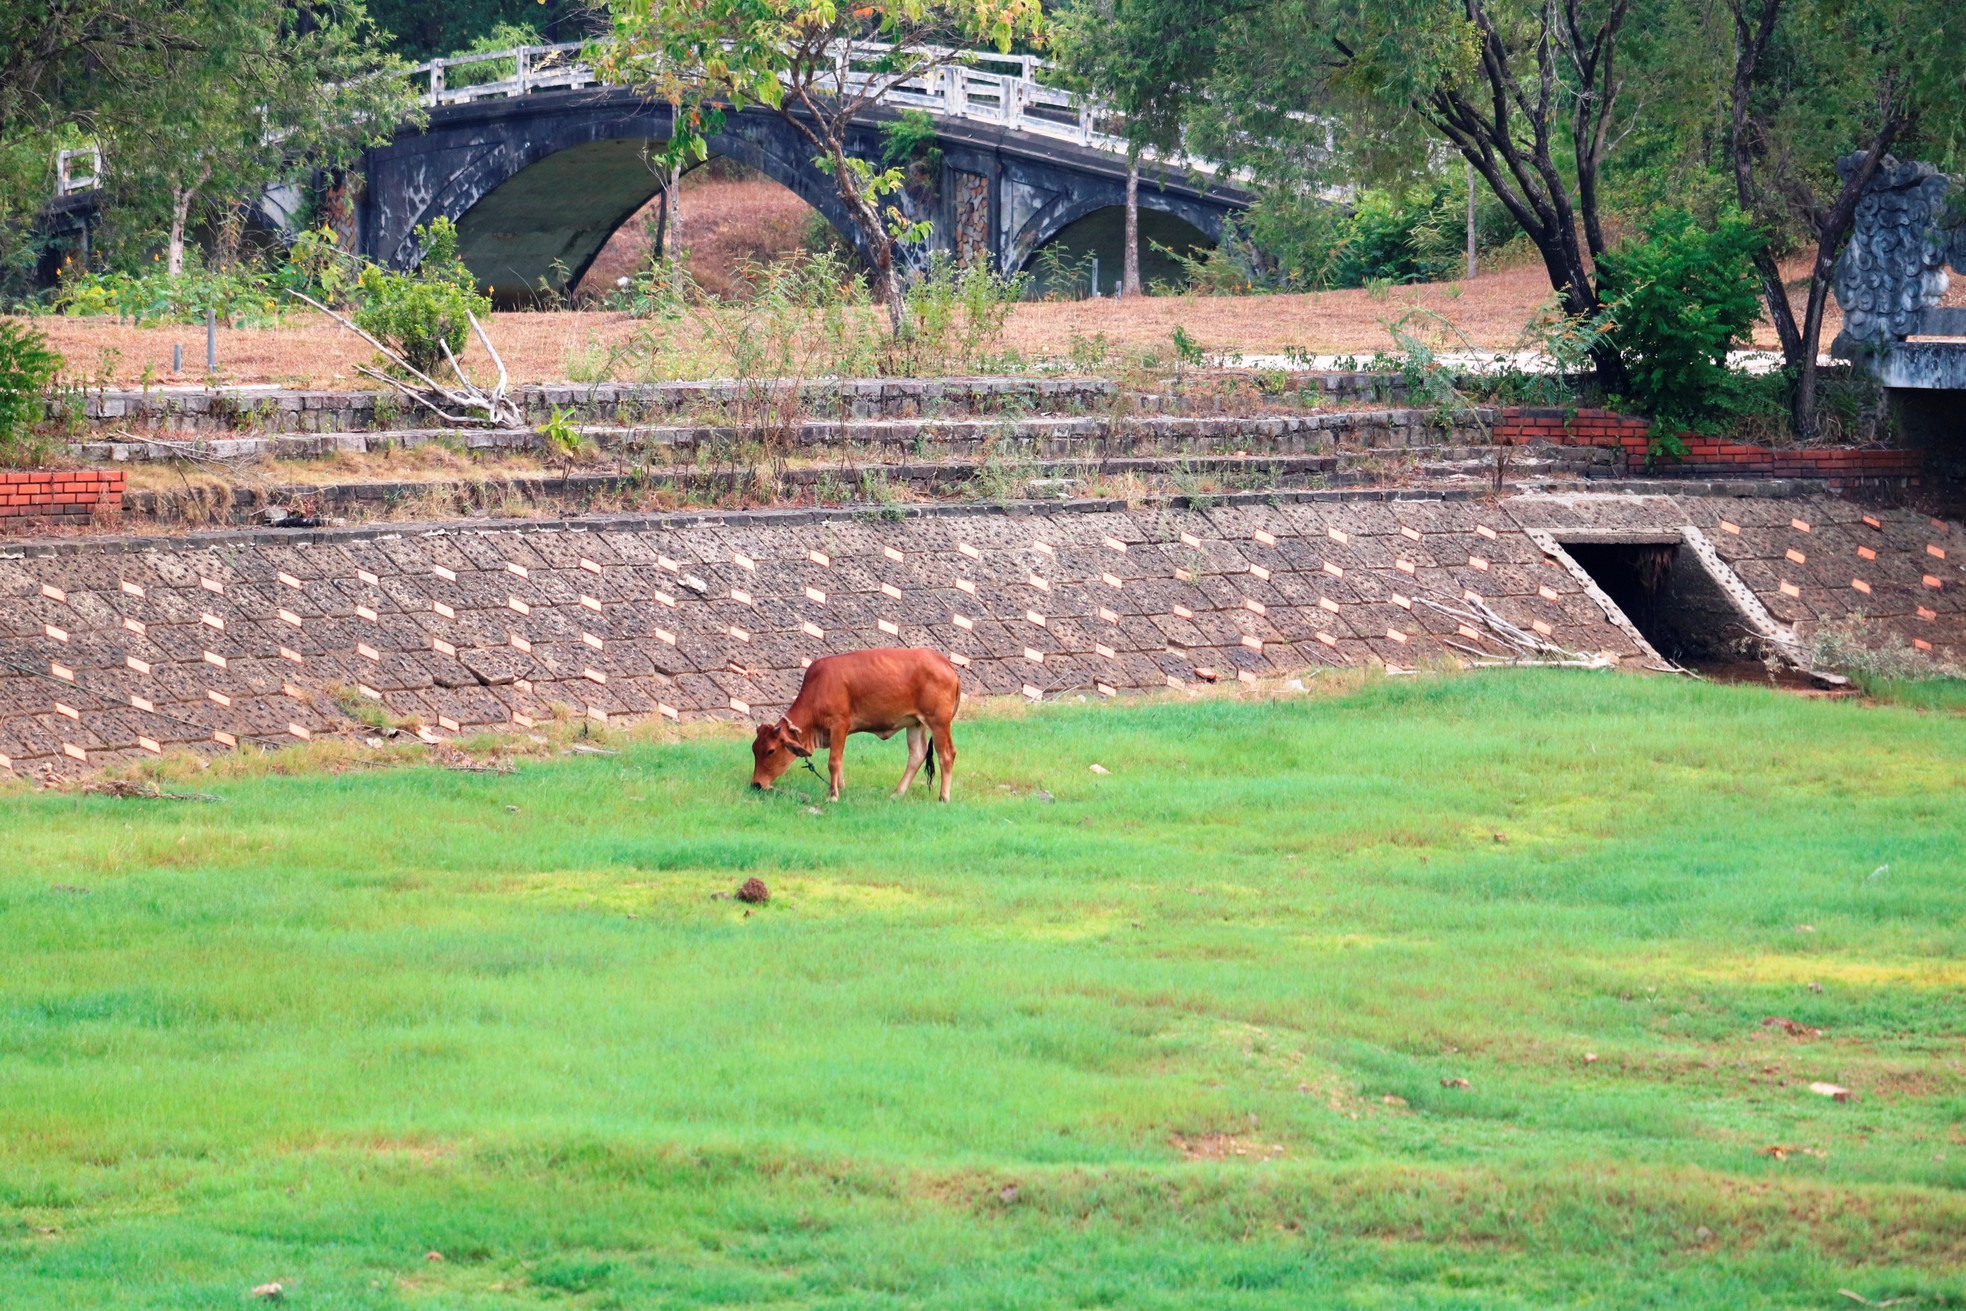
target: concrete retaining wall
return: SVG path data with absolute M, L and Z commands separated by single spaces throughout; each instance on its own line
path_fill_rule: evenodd
M 1575 649 L 1638 659 L 1638 647 L 1531 533 L 1673 532 L 1698 526 L 1777 619 L 1801 629 L 1863 611 L 1953 660 L 1966 656 L 1959 527 L 1815 496 L 1790 499 L 1580 494 L 1493 499 L 1278 493 L 1198 509 L 1089 502 L 1039 508 L 929 507 L 895 522 L 821 511 L 611 518 L 492 530 L 443 527 L 53 543 L 0 559 L 0 758 L 14 772 L 80 770 L 181 745 L 272 744 L 356 729 L 333 692 L 414 724 L 432 740 L 483 727 L 523 727 L 549 716 L 761 718 L 787 705 L 809 658 L 874 645 L 930 645 L 959 659 L 970 692 L 1039 697 L 1163 688 L 1370 661 L 1405 666 L 1468 648 L 1504 654 L 1484 633 L 1425 601 L 1456 607 L 1475 594 L 1513 622 Z

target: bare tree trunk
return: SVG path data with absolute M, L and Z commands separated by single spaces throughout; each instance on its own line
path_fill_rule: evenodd
M 1142 292 L 1139 267 L 1138 198 L 1139 172 L 1137 160 L 1129 160 L 1125 197 L 1124 241 L 1121 292 L 1122 297 L 1138 296 Z
M 1803 199 L 1817 245 L 1802 323 L 1797 323 L 1774 254 L 1765 247 L 1756 254 L 1755 267 L 1763 285 L 1764 299 L 1782 347 L 1785 363 L 1795 378 L 1791 401 L 1791 423 L 1798 438 L 1813 439 L 1819 431 L 1818 395 L 1820 339 L 1836 259 L 1853 226 L 1857 206 L 1886 154 L 1910 119 L 1895 105 L 1887 105 L 1884 118 L 1856 167 L 1826 212 L 1810 196 Z M 1744 212 L 1766 221 L 1754 174 L 1761 124 L 1754 119 L 1751 102 L 1761 66 L 1779 19 L 1783 0 L 1758 0 L 1758 10 L 1750 17 L 1745 0 L 1728 0 L 1735 28 L 1736 60 L 1730 95 L 1731 122 L 1729 146 L 1739 205 Z
M 194 193 L 190 188 L 174 187 L 172 191 L 171 223 L 167 245 L 166 269 L 168 274 L 175 276 L 183 272 L 185 237 L 189 209 Z
M 1510 46 L 1487 10 L 1486 0 L 1464 0 L 1465 13 L 1477 39 L 1475 74 L 1461 82 L 1437 87 L 1415 106 L 1481 176 L 1541 255 L 1566 315 L 1586 319 L 1601 308 L 1593 280 L 1595 260 L 1606 248 L 1599 214 L 1598 169 L 1612 142 L 1610 128 L 1620 82 L 1615 70 L 1615 46 L 1629 7 L 1628 0 L 1614 0 L 1600 27 L 1588 31 L 1574 6 L 1547 0 L 1534 46 L 1535 84 L 1512 64 Z M 1629 374 L 1618 352 L 1606 341 L 1590 352 L 1601 386 L 1619 394 L 1629 387 Z M 1574 155 L 1574 191 L 1556 162 L 1565 144 L 1554 127 L 1564 100 L 1573 105 L 1568 135 Z M 1581 91 L 1565 91 L 1559 63 L 1568 65 Z M 1580 219 L 1585 242 L 1577 240 Z
M 1477 276 L 1476 222 L 1477 213 L 1476 204 L 1476 175 L 1471 162 L 1467 166 L 1467 221 L 1466 244 L 1466 277 L 1471 280 Z
M 1798 437 L 1812 440 L 1819 431 L 1818 396 L 1818 360 L 1821 333 L 1832 282 L 1834 263 L 1854 224 L 1855 211 L 1888 150 L 1908 121 L 1894 110 L 1873 138 L 1862 162 L 1850 173 L 1830 210 L 1822 217 L 1803 323 L 1800 330 L 1800 358 L 1796 363 L 1796 381 L 1792 404 L 1792 419 Z
M 1730 131 L 1729 152 L 1736 183 L 1737 203 L 1744 214 L 1762 217 L 1754 178 L 1755 130 L 1750 103 L 1759 65 L 1773 34 L 1783 0 L 1760 0 L 1760 10 L 1751 23 L 1742 0 L 1730 0 L 1736 43 L 1736 61 L 1730 95 Z M 1774 254 L 1765 244 L 1755 255 L 1755 267 L 1763 285 L 1764 298 L 1788 368 L 1799 372 L 1802 365 L 1803 344 Z
M 211 175 L 211 165 L 207 163 L 201 167 L 195 180 L 188 185 L 174 185 L 172 189 L 172 215 L 167 247 L 167 272 L 174 276 L 182 272 L 184 259 L 185 239 L 190 207 L 202 187 Z
M 672 170 L 664 194 L 664 213 L 666 217 L 669 243 L 669 252 L 673 258 L 680 258 L 682 250 L 679 198 L 681 170 L 679 166 Z

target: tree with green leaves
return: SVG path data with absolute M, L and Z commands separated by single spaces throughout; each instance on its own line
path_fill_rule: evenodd
M 596 68 L 606 80 L 637 86 L 675 107 L 670 162 L 707 157 L 707 139 L 718 131 L 726 111 L 760 104 L 777 112 L 813 151 L 814 164 L 829 175 L 857 236 L 896 335 L 906 330 L 904 247 L 927 236 L 927 225 L 910 219 L 898 202 L 906 180 L 902 167 L 864 159 L 849 148 L 853 126 L 865 122 L 904 84 L 930 76 L 961 59 L 963 47 L 990 46 L 1006 52 L 1016 43 L 1042 40 L 1046 21 L 1040 0 L 862 0 L 846 6 L 831 0 L 613 0 L 611 37 L 601 51 Z
M 380 52 L 376 35 L 360 5 L 352 0 L 204 0 L 191 6 L 190 47 L 159 51 L 147 58 L 160 66 L 144 69 L 146 91 L 133 99 L 121 121 L 102 135 L 119 199 L 150 195 L 169 202 L 163 217 L 167 267 L 174 274 L 182 268 L 188 227 L 203 214 L 220 218 L 252 202 L 266 186 L 280 179 L 347 165 L 369 142 L 382 140 L 417 109 L 401 60 Z
M 1834 263 L 1851 235 L 1858 203 L 1888 153 L 1907 149 L 1942 167 L 1957 164 L 1966 131 L 1966 30 L 1956 0 L 1727 0 L 1735 65 L 1728 98 L 1728 154 L 1740 208 L 1756 217 L 1778 241 L 1792 235 L 1813 255 L 1802 315 L 1796 318 L 1772 243 L 1764 245 L 1755 257 L 1766 305 L 1793 380 L 1790 415 L 1797 435 L 1814 438 L 1819 428 L 1818 358 Z M 1839 174 L 1837 160 L 1855 154 L 1854 166 Z
M 1467 160 L 1535 248 L 1564 310 L 1588 317 L 1603 308 L 1593 269 L 1608 248 L 1604 176 L 1608 161 L 1661 90 L 1674 84 L 1628 56 L 1691 58 L 1659 47 L 1673 0 L 1290 0 L 1082 0 L 1060 19 L 1060 55 L 1082 80 L 1119 109 L 1136 144 L 1165 151 L 1186 148 L 1253 165 L 1261 178 L 1308 192 L 1337 183 L 1420 173 L 1446 149 Z M 1606 386 L 1621 390 L 1625 368 L 1608 341 L 1592 355 Z
M 53 189 L 53 155 L 58 146 L 82 144 L 107 126 L 122 121 L 122 111 L 132 98 L 149 90 L 144 77 L 162 54 L 190 49 L 195 41 L 185 14 L 169 0 L 11 0 L 0 8 L 0 252 L 9 273 L 33 262 L 37 251 L 24 239 Z
M 0 161 L 45 157 L 54 142 L 91 140 L 104 152 L 107 207 L 137 230 L 164 234 L 172 270 L 181 267 L 187 232 L 198 219 L 235 212 L 274 181 L 347 164 L 366 141 L 384 136 L 415 110 L 414 92 L 401 75 L 401 62 L 383 54 L 359 0 L 29 0 L 0 14 Z M 18 234 L 48 197 L 48 179 L 23 166 L 0 200 L 0 222 Z
M 368 0 L 367 8 L 391 52 L 413 61 L 501 46 L 481 44 L 499 29 L 524 28 L 535 32 L 547 42 L 572 42 L 597 34 L 605 23 L 592 0 L 444 0 L 443 4 L 424 0 Z

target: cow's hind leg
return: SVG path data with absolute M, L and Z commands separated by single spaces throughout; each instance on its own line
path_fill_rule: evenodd
M 932 725 L 934 745 L 938 757 L 941 777 L 939 799 L 945 803 L 950 800 L 953 764 L 956 755 L 948 719 Z
M 907 728 L 908 761 L 895 794 L 899 798 L 907 793 L 916 777 L 918 771 L 927 758 L 929 750 L 927 730 L 919 724 Z

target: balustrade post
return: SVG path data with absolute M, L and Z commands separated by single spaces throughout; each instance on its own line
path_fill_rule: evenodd
M 523 46 L 516 49 L 516 78 L 517 94 L 521 96 L 527 93 L 528 87 L 530 58 L 531 52 L 529 48 Z
M 443 59 L 432 59 L 430 66 L 430 80 L 429 103 L 434 105 L 440 101 L 445 88 L 444 69 L 445 65 Z

